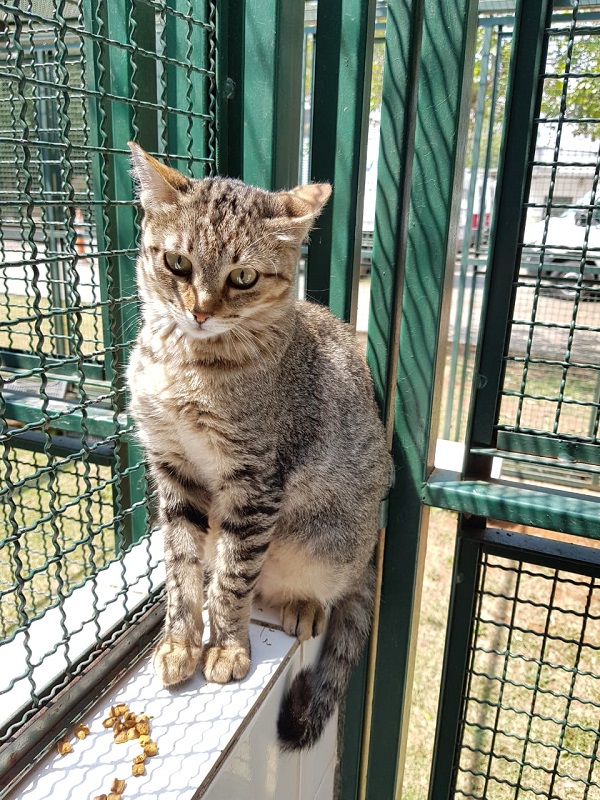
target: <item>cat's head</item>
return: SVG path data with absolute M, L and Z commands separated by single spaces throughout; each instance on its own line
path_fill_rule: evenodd
M 144 214 L 144 221 L 137 275 L 144 314 L 176 328 L 178 332 L 209 347 L 218 346 L 219 340 L 229 350 L 236 340 L 241 343 L 249 337 L 257 347 L 271 326 L 287 314 L 293 297 L 294 272 L 300 246 L 331 193 L 329 184 L 313 184 L 273 193 L 249 186 L 237 180 L 221 178 L 191 179 L 156 160 L 135 144 L 130 143 L 134 176 Z

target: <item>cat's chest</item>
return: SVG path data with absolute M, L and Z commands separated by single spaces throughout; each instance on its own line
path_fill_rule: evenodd
M 240 421 L 237 417 L 235 401 L 224 392 L 204 387 L 201 381 L 181 373 L 175 375 L 168 365 L 154 363 L 137 364 L 136 380 L 131 383 L 132 407 L 140 436 L 147 448 L 162 458 L 181 467 L 191 477 L 200 478 L 208 486 L 217 486 L 223 478 L 235 470 L 240 458 L 239 435 Z

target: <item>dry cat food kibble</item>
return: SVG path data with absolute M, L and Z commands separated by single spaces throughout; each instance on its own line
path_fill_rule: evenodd
M 143 746 L 145 755 L 151 757 L 157 755 L 158 751 L 157 744 L 151 741 Z
M 63 756 L 73 751 L 73 749 L 71 744 L 66 737 L 62 739 L 57 742 L 57 750 L 60 755 Z
M 76 738 L 82 740 L 86 738 L 90 734 L 90 730 L 88 726 L 80 723 L 80 724 L 76 725 L 73 732 Z
M 134 757 L 132 767 L 132 775 L 137 776 L 145 775 L 145 758 L 157 755 L 158 749 L 156 742 L 153 742 L 150 736 L 151 725 L 149 716 L 145 714 L 137 715 L 129 709 L 128 704 L 118 704 L 111 707 L 109 715 L 103 720 L 102 725 L 106 728 L 113 728 L 114 743 L 121 744 L 137 739 L 143 749 L 141 753 Z
M 111 707 L 109 714 L 102 722 L 102 726 L 106 729 L 112 729 L 114 742 L 118 744 L 137 740 L 143 751 L 133 757 L 132 770 L 132 776 L 143 776 L 146 772 L 144 763 L 147 757 L 157 756 L 158 752 L 157 743 L 153 741 L 150 735 L 151 729 L 150 717 L 145 714 L 136 715 L 127 704 L 120 703 Z M 125 787 L 125 780 L 116 778 L 112 782 L 110 793 L 97 795 L 93 800 L 122 800 L 122 794 Z M 58 753 L 62 756 L 73 751 L 73 747 L 67 737 L 63 737 L 57 744 Z M 80 722 L 73 730 L 73 734 L 77 739 L 84 740 L 90 733 L 90 728 Z

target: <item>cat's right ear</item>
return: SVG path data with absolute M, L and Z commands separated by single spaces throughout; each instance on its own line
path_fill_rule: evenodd
M 188 179 L 176 170 L 163 164 L 144 151 L 140 146 L 133 142 L 127 142 L 131 151 L 132 173 L 138 192 L 139 201 L 146 212 L 160 211 L 176 205 L 181 193 L 188 192 L 192 184 Z

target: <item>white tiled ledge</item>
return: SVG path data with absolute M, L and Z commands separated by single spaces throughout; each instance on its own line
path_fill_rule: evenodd
M 12 800 L 90 800 L 99 794 L 108 794 L 114 777 L 127 780 L 122 800 L 160 798 L 166 800 L 332 800 L 336 747 L 336 719 L 331 722 L 320 744 L 308 754 L 281 754 L 276 737 L 276 720 L 282 694 L 299 668 L 317 658 L 319 643 L 316 639 L 302 645 L 279 629 L 276 615 L 267 609 L 255 608 L 250 631 L 252 662 L 249 674 L 239 683 L 225 685 L 207 684 L 199 672 L 179 688 L 166 689 L 154 678 L 148 655 L 135 665 L 82 719 L 92 733 L 83 741 L 72 739 L 73 752 L 61 758 L 54 749 L 6 796 Z M 33 679 L 39 690 L 65 668 L 64 644 L 51 657 L 42 657 L 63 635 L 63 624 L 70 632 L 80 629 L 69 643 L 69 655 L 74 659 L 92 644 L 97 630 L 92 609 L 102 609 L 96 617 L 102 631 L 112 627 L 125 608 L 132 608 L 162 580 L 160 536 L 140 542 L 124 558 L 124 565 L 117 563 L 100 573 L 94 585 L 96 602 L 89 581 L 66 600 L 64 617 L 56 608 L 30 627 L 29 645 L 34 653 Z M 134 778 L 131 773 L 132 758 L 141 751 L 137 742 L 114 745 L 111 731 L 100 725 L 108 709 L 118 702 L 126 702 L 134 712 L 152 716 L 152 738 L 157 742 L 160 754 L 146 760 L 146 775 Z M 0 648 L 0 658 L 5 676 L 18 678 L 24 672 L 24 638 L 18 638 Z M 16 682 L 6 704 L 3 697 L 1 717 L 8 717 L 28 699 L 29 682 L 23 678 Z M 116 590 L 123 587 L 123 573 L 128 587 L 126 594 L 115 601 Z M 151 564 L 150 577 L 145 576 Z
M 321 743 L 311 752 L 302 756 L 281 753 L 276 740 L 276 717 L 281 697 L 296 670 L 316 656 L 318 645 L 316 641 L 300 646 L 297 641 L 271 625 L 257 621 L 251 624 L 252 665 L 248 676 L 239 683 L 222 686 L 206 683 L 199 672 L 186 684 L 171 690 L 162 687 L 152 673 L 149 656 L 145 658 L 108 692 L 82 720 L 92 731 L 84 741 L 72 739 L 73 751 L 62 758 L 56 751 L 50 752 L 8 796 L 12 800 L 88 800 L 109 790 L 115 776 L 127 780 L 123 798 L 174 800 L 189 800 L 200 797 L 213 800 L 331 800 L 335 763 L 336 723 L 332 720 Z M 113 742 L 112 732 L 100 725 L 109 708 L 119 702 L 126 702 L 134 712 L 151 715 L 151 737 L 158 743 L 159 754 L 146 760 L 146 774 L 138 778 L 131 775 L 132 758 L 142 749 L 136 741 L 118 745 Z

